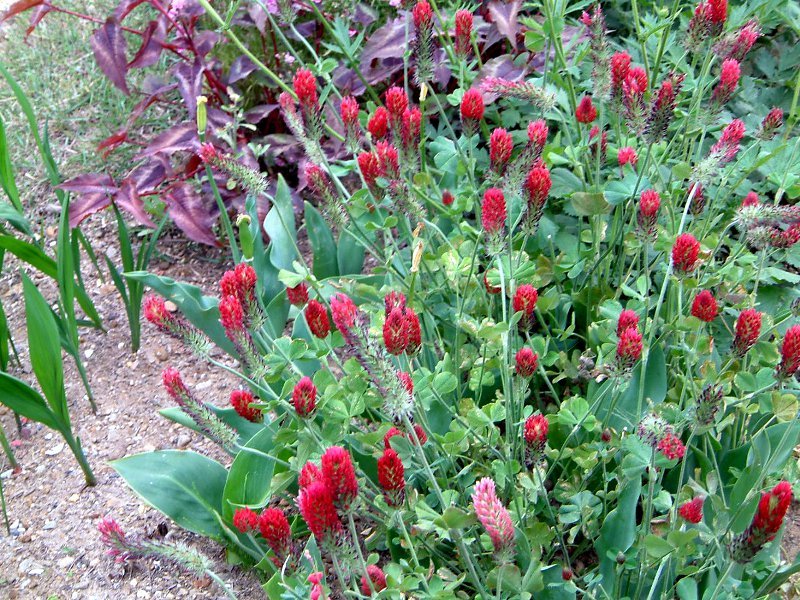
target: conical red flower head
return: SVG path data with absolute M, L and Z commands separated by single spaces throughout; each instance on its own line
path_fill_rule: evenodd
M 448 190 L 443 190 L 442 195 L 442 204 L 445 206 L 450 206 L 453 204 L 454 200 L 453 194 Z
M 412 11 L 414 26 L 418 30 L 432 26 L 433 13 L 430 4 L 425 0 L 419 0 Z
M 692 234 L 685 233 L 678 236 L 672 250 L 672 258 L 674 270 L 678 273 L 688 273 L 694 270 L 697 264 L 700 248 L 700 244 Z
M 390 179 L 395 179 L 399 177 L 399 154 L 397 148 L 385 140 L 377 143 L 375 147 L 380 170 L 379 174 Z
M 472 498 L 475 511 L 478 519 L 491 539 L 495 552 L 499 555 L 505 555 L 513 551 L 515 543 L 515 531 L 510 514 L 500 501 L 497 495 L 494 481 L 489 478 L 483 478 L 475 484 Z
M 743 200 L 741 204 L 742 208 L 757 206 L 760 204 L 758 195 L 754 191 L 750 191 Z
M 409 104 L 408 97 L 403 89 L 395 86 L 387 90 L 385 97 L 385 103 L 389 118 L 393 125 L 402 123 L 403 115 Z
M 216 148 L 210 142 L 205 142 L 200 144 L 198 155 L 204 164 L 208 164 L 212 163 L 215 159 L 219 158 L 219 154 Z
M 380 163 L 377 155 L 371 152 L 361 152 L 357 158 L 358 166 L 366 184 L 370 189 L 374 188 L 376 181 L 381 175 Z
M 529 141 L 533 147 L 535 154 L 540 155 L 546 143 L 549 131 L 546 122 L 540 119 L 529 123 L 527 130 L 527 133 Z
M 620 334 L 616 353 L 618 366 L 624 370 L 630 369 L 641 356 L 643 346 L 642 341 L 642 336 L 636 328 L 627 328 Z
M 238 508 L 235 512 L 232 519 L 234 527 L 241 533 L 245 533 L 253 531 L 258 527 L 258 515 L 249 508 Z
M 481 213 L 481 220 L 484 231 L 488 234 L 495 235 L 499 233 L 503 228 L 506 222 L 507 215 L 505 198 L 502 191 L 497 188 L 488 188 L 484 194 Z
M 367 575 L 371 581 L 373 589 L 378 592 L 386 588 L 387 585 L 385 576 L 382 570 L 376 565 L 368 565 L 366 569 L 367 573 L 361 577 L 361 591 L 364 596 L 370 597 L 371 595 L 370 583 L 367 579 Z
M 166 308 L 165 302 L 161 297 L 153 295 L 148 295 L 144 301 L 143 309 L 145 317 L 148 321 L 157 326 L 162 326 L 173 317 Z
M 416 108 L 406 110 L 403 115 L 402 130 L 401 134 L 403 148 L 407 151 L 414 151 L 418 146 L 422 123 L 422 115 L 420 109 Z
M 628 146 L 619 149 L 618 154 L 618 161 L 620 168 L 627 164 L 629 164 L 634 167 L 636 166 L 638 159 L 637 153 L 634 148 Z
M 511 156 L 513 149 L 513 141 L 511 136 L 504 128 L 497 128 L 492 133 L 490 137 L 490 143 L 489 155 L 491 168 L 497 173 L 502 174 Z
M 315 481 L 323 479 L 320 469 L 313 463 L 309 461 L 301 469 L 298 479 L 298 485 L 301 490 L 307 487 Z
M 691 314 L 695 317 L 705 322 L 712 322 L 716 317 L 719 311 L 717 302 L 712 293 L 708 290 L 702 290 L 694 298 L 691 308 Z
M 350 335 L 351 331 L 354 326 L 358 310 L 354 303 L 347 295 L 340 293 L 333 297 L 330 302 L 333 320 L 337 328 L 342 334 L 346 338 Z
M 309 329 L 314 336 L 320 339 L 324 339 L 330 333 L 330 323 L 326 307 L 321 303 L 315 299 L 311 299 L 306 306 L 304 313 Z
M 397 375 L 406 391 L 410 394 L 413 394 L 414 389 L 414 385 L 413 380 L 411 376 L 408 372 L 403 371 L 399 371 Z
M 313 107 L 317 105 L 318 99 L 316 84 L 316 80 L 312 73 L 306 69 L 299 69 L 294 77 L 293 84 L 294 91 L 298 98 L 299 103 L 304 107 Z
M 685 447 L 680 439 L 674 433 L 667 433 L 657 444 L 658 451 L 669 460 L 681 459 L 685 453 Z
M 302 516 L 311 532 L 319 542 L 334 542 L 343 529 L 334 505 L 333 496 L 324 480 L 315 480 L 306 487 L 302 488 L 298 497 L 298 507 Z
M 616 52 L 612 57 L 610 62 L 611 68 L 611 77 L 612 93 L 615 98 L 621 97 L 622 91 L 622 86 L 627 76 L 632 61 L 631 57 L 628 53 L 624 52 Z
M 292 403 L 298 415 L 302 418 L 307 418 L 313 413 L 316 407 L 317 389 L 310 377 L 304 376 L 300 380 L 295 386 L 292 393 Z
M 389 353 L 396 356 L 403 353 L 408 345 L 409 339 L 409 333 L 407 327 L 407 321 L 404 310 L 398 308 L 394 308 L 384 322 L 383 331 L 383 337 L 386 348 Z
M 419 441 L 420 445 L 425 445 L 428 440 L 428 436 L 424 430 L 419 424 L 415 424 L 413 427 L 414 434 Z M 416 445 L 416 441 L 412 435 L 407 436 L 412 443 Z
M 421 327 L 418 315 L 413 309 L 407 307 L 405 310 L 405 318 L 406 322 L 405 326 L 408 333 L 408 343 L 404 351 L 409 355 L 415 354 L 421 348 Z
M 778 130 L 783 124 L 783 113 L 782 109 L 776 107 L 771 109 L 767 115 L 763 120 L 758 134 L 760 138 L 769 140 L 773 138 Z
M 367 128 L 373 139 L 375 141 L 381 140 L 388 132 L 388 126 L 389 112 L 383 107 L 378 107 L 368 121 Z
M 786 481 L 781 481 L 769 492 L 765 492 L 761 498 L 752 525 L 754 529 L 762 530 L 771 536 L 768 541 L 774 538 L 782 524 L 786 513 L 793 499 L 793 494 L 791 485 Z
M 742 311 L 737 319 L 735 327 L 735 335 L 733 345 L 733 350 L 736 355 L 740 357 L 744 356 L 751 347 L 757 342 L 760 335 L 762 323 L 762 313 L 754 309 L 747 309 Z
M 303 281 L 296 286 L 291 288 L 287 287 L 287 295 L 291 304 L 297 307 L 303 307 L 309 301 L 308 290 L 308 286 Z
M 457 11 L 455 17 L 455 51 L 458 56 L 464 57 L 469 54 L 471 47 L 471 36 L 473 25 L 473 15 L 470 11 L 462 9 Z
M 529 284 L 524 284 L 519 286 L 516 290 L 512 301 L 512 305 L 514 312 L 522 312 L 523 316 L 520 323 L 523 327 L 530 327 L 534 318 L 534 312 L 538 299 L 538 290 Z
M 716 157 L 719 165 L 723 165 L 734 159 L 740 148 L 740 143 L 746 130 L 743 122 L 738 119 L 734 119 L 725 127 L 719 141 L 713 145 L 710 151 L 710 155 Z
M 242 306 L 237 297 L 233 296 L 226 296 L 220 300 L 219 306 L 220 316 L 220 321 L 228 336 L 230 337 L 244 330 L 244 314 Z
M 286 558 L 289 553 L 291 545 L 291 530 L 290 525 L 283 511 L 277 508 L 266 508 L 259 517 L 258 524 L 259 531 L 270 548 L 282 562 Z
M 238 415 L 252 422 L 258 423 L 263 420 L 262 410 L 249 406 L 256 401 L 253 395 L 248 390 L 232 390 L 230 397 L 230 403 Z
M 721 106 L 729 101 L 735 91 L 738 84 L 741 72 L 739 62 L 733 59 L 727 59 L 722 64 L 719 82 L 712 92 L 712 101 L 717 106 Z
M 359 106 L 357 100 L 351 96 L 347 96 L 342 99 L 340 107 L 340 114 L 343 122 L 346 127 L 352 127 L 358 125 Z
M 639 317 L 635 311 L 628 309 L 621 311 L 617 325 L 617 335 L 620 336 L 626 329 L 633 328 L 638 330 Z
M 531 169 L 528 174 L 526 181 L 525 188 L 528 198 L 529 209 L 538 212 L 543 206 L 551 189 L 552 183 L 550 172 L 542 162 L 538 161 Z
M 788 329 L 784 338 L 781 348 L 781 361 L 778 367 L 777 372 L 779 378 L 787 378 L 792 376 L 800 370 L 800 325 L 794 325 Z
M 389 447 L 385 449 L 383 455 L 377 460 L 378 479 L 388 505 L 395 507 L 402 505 L 405 494 L 405 490 L 404 467 L 400 458 L 396 451 Z
M 188 388 L 185 385 L 179 372 L 173 368 L 169 367 L 162 372 L 162 382 L 168 394 L 175 400 L 179 400 L 189 394 Z
M 593 104 L 590 96 L 583 96 L 579 102 L 578 106 L 576 108 L 575 114 L 576 118 L 579 123 L 588 124 L 593 122 L 597 117 L 597 109 Z
M 352 503 L 356 500 L 359 488 L 353 464 L 349 453 L 344 448 L 337 446 L 332 446 L 321 456 L 321 468 L 323 480 L 331 492 L 335 506 L 342 511 L 350 510 Z
M 682 518 L 688 522 L 696 524 L 701 522 L 703 518 L 703 511 L 704 497 L 698 496 L 691 500 L 684 503 L 679 507 L 678 512 L 681 518 Z
M 544 415 L 540 414 L 536 414 L 527 418 L 524 427 L 524 439 L 528 447 L 533 451 L 537 453 L 541 453 L 545 447 L 547 439 L 549 427 L 549 423 Z
M 390 440 L 395 436 L 405 437 L 404 436 L 403 432 L 396 427 L 392 426 L 387 432 L 384 436 L 383 440 L 385 449 L 390 449 L 391 447 Z
M 528 347 L 524 347 L 515 354 L 515 368 L 518 375 L 525 378 L 531 377 L 535 372 L 538 366 L 538 355 L 529 348 Z
M 710 20 L 713 24 L 720 26 L 724 23 L 727 17 L 727 0 L 708 0 L 709 12 L 708 12 Z
M 462 121 L 480 121 L 484 115 L 484 105 L 483 98 L 479 90 L 472 88 L 465 92 L 462 98 L 460 109 Z
M 387 319 L 393 309 L 398 308 L 404 311 L 406 306 L 406 299 L 405 295 L 397 291 L 392 291 L 384 297 L 385 316 Z

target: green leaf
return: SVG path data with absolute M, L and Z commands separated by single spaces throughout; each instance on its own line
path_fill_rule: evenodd
M 145 502 L 170 518 L 183 528 L 223 543 L 226 539 L 220 520 L 223 494 L 227 473 L 224 467 L 216 461 L 191 451 L 164 450 L 134 455 L 112 462 L 111 466 L 121 475 L 126 482 Z
M 305 202 L 305 222 L 309 239 L 313 250 L 313 274 L 319 279 L 333 277 L 339 274 L 337 258 L 337 247 L 332 233 L 328 225 L 317 210 L 310 203 Z
M 144 271 L 135 271 L 123 274 L 126 278 L 141 282 L 154 290 L 159 294 L 175 303 L 188 320 L 207 335 L 212 341 L 234 357 L 238 357 L 235 348 L 225 334 L 224 330 L 219 321 L 218 298 L 204 296 L 200 288 L 189 284 L 178 282 L 171 278 L 157 275 Z
M 2 371 L 0 375 L 0 402 L 18 414 L 34 421 L 41 423 L 49 428 L 59 431 L 63 430 L 63 425 L 51 410 L 42 396 L 26 383 Z
M 340 275 L 360 274 L 363 267 L 365 256 L 365 248 L 351 235 L 341 230 L 339 238 L 337 258 Z
M 650 402 L 654 404 L 660 404 L 666 398 L 667 388 L 667 373 L 665 356 L 662 347 L 657 345 L 650 350 L 643 390 L 642 413 L 646 410 Z M 642 368 L 642 360 L 636 367 L 625 391 L 623 391 L 608 421 L 609 426 L 620 430 L 624 427 L 630 428 L 639 422 L 642 414 L 637 414 L 638 400 Z M 611 402 L 604 402 L 597 408 L 597 415 L 602 421 L 611 407 Z
M 51 309 L 37 288 L 24 272 L 21 273 L 25 303 L 28 340 L 33 341 L 29 345 L 29 353 L 32 367 L 39 385 L 53 412 L 68 429 L 70 421 L 65 390 L 59 331 Z
M 203 403 L 210 410 L 222 421 L 233 428 L 239 435 L 238 443 L 242 445 L 247 443 L 252 437 L 261 432 L 263 425 L 259 423 L 254 423 L 245 419 L 238 415 L 233 408 L 224 409 L 209 403 Z M 178 407 L 170 407 L 157 411 L 161 416 L 204 435 L 204 433 L 190 417 L 182 410 Z
M 34 235 L 29 221 L 24 215 L 10 204 L 6 203 L 0 203 L 0 220 L 7 221 L 13 227 L 20 232 L 31 237 Z
M 270 260 L 275 267 L 289 270 L 293 270 L 292 262 L 303 258 L 297 253 L 295 220 L 290 191 L 283 177 L 279 175 L 275 194 L 272 202 L 272 206 L 264 221 L 264 229 L 269 236 L 271 241 Z
M 672 545 L 666 540 L 653 534 L 650 534 L 645 537 L 645 546 L 648 556 L 656 560 L 658 560 L 666 556 L 673 551 Z
M 609 211 L 611 207 L 602 194 L 596 193 L 575 192 L 572 196 L 570 200 L 573 209 L 578 216 L 591 216 L 605 214 Z
M 21 213 L 23 210 L 15 180 L 12 163 L 11 163 L 4 123 L 2 117 L 0 117 L 0 184 L 8 197 L 12 205 Z
M 642 488 L 641 478 L 637 477 L 623 483 L 620 491 L 616 508 L 609 512 L 602 525 L 600 535 L 595 545 L 600 561 L 600 570 L 604 581 L 613 581 L 615 564 L 615 555 L 620 552 L 626 552 L 633 544 L 636 534 L 636 508 Z
M 583 189 L 583 183 L 572 172 L 564 168 L 559 168 L 552 169 L 551 174 L 552 185 L 551 194 L 556 197 L 567 197 L 574 193 Z

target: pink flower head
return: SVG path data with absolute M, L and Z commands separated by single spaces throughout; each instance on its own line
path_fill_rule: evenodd
M 509 513 L 497 496 L 494 481 L 489 478 L 483 478 L 475 484 L 472 498 L 475 511 L 478 519 L 491 539 L 497 557 L 503 560 L 513 551 L 515 544 L 515 530 Z
M 403 371 L 399 371 L 397 375 L 406 391 L 410 394 L 413 394 L 414 389 L 414 385 L 412 376 L 407 372 Z
M 523 434 L 525 442 L 529 449 L 536 454 L 540 454 L 544 451 L 547 439 L 549 428 L 549 423 L 544 415 L 540 414 L 535 414 L 527 418 L 524 425 L 524 430 Z
M 677 103 L 677 98 L 682 86 L 685 75 L 671 72 L 664 80 L 654 95 L 646 125 L 646 136 L 649 141 L 654 142 L 663 138 L 672 120 Z
M 168 394 L 175 400 L 180 402 L 184 398 L 189 395 L 188 389 L 182 380 L 180 373 L 176 369 L 169 367 L 162 372 L 162 383 Z
M 292 403 L 298 415 L 302 418 L 307 418 L 313 413 L 316 407 L 317 389 L 310 377 L 303 376 L 295 386 L 292 393 Z
M 727 17 L 727 0 L 708 0 L 709 14 L 710 21 L 721 28 Z
M 377 462 L 377 467 L 378 481 L 388 505 L 394 507 L 398 507 L 402 505 L 405 495 L 405 490 L 404 467 L 400 458 L 396 451 L 390 447 L 387 447 Z M 398 434 L 402 435 L 398 430 Z
M 450 206 L 453 204 L 454 200 L 453 194 L 448 190 L 443 190 L 442 195 L 442 204 L 445 206 Z
M 735 157 L 739 150 L 740 144 L 745 132 L 745 125 L 740 119 L 734 119 L 725 127 L 719 141 L 711 147 L 710 154 L 718 160 L 720 165 L 730 162 Z
M 252 393 L 246 390 L 232 390 L 230 397 L 230 403 L 238 415 L 249 421 L 257 423 L 263 421 L 263 415 L 261 409 L 249 406 L 256 401 Z
M 620 52 L 616 52 L 611 58 L 610 64 L 611 68 L 611 76 L 612 96 L 617 99 L 621 99 L 622 95 L 622 87 L 631 65 L 632 60 L 630 54 L 624 51 Z
M 308 286 L 303 281 L 296 286 L 291 288 L 287 287 L 287 295 L 291 304 L 297 307 L 303 307 L 309 301 Z
M 425 0 L 418 0 L 412 11 L 414 25 L 417 30 L 430 27 L 432 25 L 433 13 L 430 4 Z
M 301 488 L 297 501 L 299 510 L 309 529 L 318 541 L 322 543 L 334 543 L 344 529 L 338 516 L 334 505 L 333 496 L 325 481 L 321 479 L 313 480 L 308 486 Z
M 538 355 L 529 348 L 527 347 L 523 347 L 515 354 L 515 370 L 518 375 L 525 378 L 531 377 L 535 372 L 538 366 Z
M 597 157 L 598 147 L 599 144 L 599 149 L 601 160 L 605 160 L 607 154 L 608 142 L 608 134 L 606 130 L 600 133 L 600 129 L 595 125 L 590 129 L 589 138 L 590 141 L 600 136 L 599 143 L 595 141 L 589 144 L 590 153 L 593 158 Z
M 712 293 L 708 290 L 702 290 L 694 298 L 691 308 L 691 314 L 697 318 L 705 322 L 712 322 L 716 317 L 719 311 L 717 302 Z
M 536 156 L 541 155 L 541 154 L 546 143 L 549 131 L 548 127 L 545 121 L 541 119 L 530 122 L 527 129 L 528 139 L 534 150 Z
M 491 132 L 489 146 L 490 144 L 489 155 L 491 168 L 497 173 L 502 175 L 508 162 L 510 160 L 513 149 L 513 141 L 511 136 L 504 128 L 498 128 Z
M 418 315 L 413 309 L 407 307 L 405 310 L 405 317 L 406 321 L 405 326 L 408 333 L 408 343 L 405 349 L 406 354 L 411 355 L 416 353 L 421 346 L 421 327 Z
M 359 488 L 353 464 L 349 452 L 340 446 L 332 446 L 321 456 L 321 472 L 326 485 L 331 492 L 335 506 L 342 511 L 348 511 L 357 497 Z
M 629 309 L 621 311 L 617 325 L 617 335 L 620 336 L 626 329 L 633 328 L 638 330 L 639 318 L 636 312 Z
M 770 535 L 769 542 L 774 537 L 781 528 L 784 518 L 793 498 L 792 486 L 786 481 L 780 481 L 771 491 L 763 493 L 758 505 L 758 508 L 752 523 L 752 527 L 763 531 Z
M 388 132 L 388 126 L 389 114 L 385 107 L 378 107 L 368 121 L 367 128 L 372 137 L 373 141 L 378 141 L 385 137 Z
M 679 507 L 678 512 L 681 518 L 688 522 L 695 524 L 700 523 L 703 518 L 703 506 L 705 498 L 702 496 L 698 496 L 693 499 L 684 503 Z
M 657 228 L 658 212 L 660 207 L 661 199 L 659 193 L 653 189 L 648 189 L 643 191 L 640 197 L 639 208 L 637 215 L 638 233 L 642 239 L 653 242 L 656 238 Z
M 737 319 L 735 326 L 735 334 L 733 344 L 733 348 L 734 354 L 740 357 L 744 356 L 751 347 L 757 342 L 760 335 L 762 323 L 762 313 L 754 309 L 746 309 L 741 312 Z
M 701 215 L 705 207 L 706 199 L 703 188 L 702 183 L 691 183 L 689 186 L 689 194 L 691 195 L 690 212 L 694 215 Z
M 378 158 L 379 168 L 379 174 L 390 179 L 397 179 L 399 176 L 399 154 L 397 148 L 386 140 L 376 143 L 375 150 Z
M 358 101 L 352 96 L 347 96 L 342 99 L 340 107 L 340 115 L 345 126 L 352 126 L 357 125 L 358 121 L 359 109 Z
M 345 338 L 349 337 L 355 324 L 358 311 L 357 307 L 349 297 L 343 293 L 339 293 L 332 298 L 330 302 L 333 319 L 335 325 Z
M 229 338 L 235 339 L 238 334 L 244 331 L 244 314 L 242 306 L 239 300 L 234 296 L 226 296 L 220 300 L 219 307 L 220 317 L 220 321 Z
M 320 339 L 324 339 L 330 333 L 330 323 L 326 307 L 321 303 L 315 299 L 311 299 L 306 306 L 304 313 L 306 321 L 311 332 L 314 336 Z
M 394 127 L 398 125 L 402 122 L 403 115 L 408 106 L 409 102 L 408 97 L 403 89 L 394 85 L 386 91 L 385 98 L 385 103 L 389 118 Z
M 593 104 L 590 96 L 583 96 L 577 105 L 575 113 L 576 118 L 579 123 L 588 124 L 593 122 L 597 117 L 597 109 Z
M 267 508 L 260 514 L 258 522 L 258 528 L 264 540 L 281 562 L 285 560 L 290 551 L 291 545 L 291 530 L 290 525 L 283 511 L 277 508 Z
M 795 374 L 800 370 L 800 325 L 794 325 L 787 330 L 781 348 L 781 361 L 777 369 L 777 376 L 782 379 L 790 377 Z
M 315 481 L 323 479 L 320 469 L 313 463 L 308 461 L 301 469 L 298 479 L 298 486 L 301 490 L 307 487 Z
M 246 508 L 238 508 L 233 515 L 233 526 L 241 533 L 247 533 L 255 530 L 258 525 L 258 515 L 249 508 L 245 507 Z
M 363 595 L 369 597 L 371 596 L 370 581 L 375 592 L 379 592 L 387 587 L 385 575 L 378 565 L 368 565 L 366 569 L 367 573 L 361 577 L 361 591 Z M 367 579 L 367 575 L 369 576 L 369 582 Z
M 760 204 L 759 198 L 756 192 L 750 191 L 745 197 L 742 202 L 741 205 L 742 208 L 757 206 Z
M 403 432 L 396 427 L 392 426 L 387 432 L 384 436 L 383 440 L 385 449 L 390 449 L 391 447 L 390 441 L 393 437 L 397 436 L 404 437 Z
M 616 353 L 617 366 L 624 371 L 630 370 L 640 357 L 643 350 L 642 337 L 637 328 L 629 327 L 620 333 Z
M 685 453 L 685 447 L 681 440 L 674 433 L 667 433 L 657 444 L 657 450 L 669 460 L 681 459 Z
M 134 549 L 128 541 L 122 528 L 113 518 L 105 517 L 98 524 L 98 530 L 101 536 L 101 540 L 104 545 L 108 547 L 108 555 L 114 558 L 116 563 L 121 563 L 131 558 Z
M 519 312 L 523 313 L 520 322 L 520 326 L 525 329 L 530 328 L 534 320 L 534 313 L 536 305 L 538 301 L 538 290 L 529 284 L 522 284 L 516 290 L 512 302 L 512 306 L 515 313 Z
M 685 233 L 678 236 L 672 250 L 672 259 L 674 270 L 678 273 L 686 274 L 691 272 L 696 268 L 700 249 L 700 244 L 692 234 Z
M 198 154 L 204 164 L 212 164 L 215 160 L 219 159 L 219 153 L 212 143 L 205 142 L 200 144 L 200 146 Z
M 464 58 L 469 55 L 471 47 L 471 37 L 473 25 L 473 14 L 467 10 L 461 9 L 456 12 L 455 19 L 455 51 L 458 56 Z
M 762 139 L 767 140 L 774 138 L 777 132 L 783 125 L 783 113 L 782 109 L 776 107 L 771 109 L 765 118 L 763 119 L 757 136 Z
M 638 158 L 637 154 L 634 148 L 628 146 L 619 149 L 618 154 L 618 161 L 620 168 L 624 167 L 624 165 L 629 164 L 633 167 L 637 165 Z
M 500 233 L 505 225 L 507 216 L 505 198 L 503 192 L 497 188 L 490 188 L 485 191 L 482 205 L 481 218 L 482 225 L 485 232 L 490 235 L 496 235 Z
M 733 59 L 727 59 L 722 64 L 719 82 L 712 93 L 712 103 L 718 107 L 728 102 L 737 88 L 741 74 L 739 62 Z
M 539 219 L 552 185 L 550 172 L 542 161 L 537 161 L 533 166 L 529 172 L 525 184 L 525 191 L 527 195 L 528 206 L 528 210 Z
M 384 297 L 385 316 L 387 319 L 393 309 L 398 308 L 405 312 L 406 304 L 406 299 L 405 295 L 397 291 L 392 291 Z
M 318 99 L 316 84 L 316 80 L 312 73 L 306 69 L 299 69 L 294 76 L 293 85 L 294 90 L 299 102 L 302 107 L 317 107 Z
M 381 176 L 381 169 L 379 160 L 376 154 L 372 152 L 363 152 L 358 155 L 357 160 L 359 169 L 366 184 L 374 194 L 377 179 Z
M 460 107 L 461 119 L 465 126 L 474 129 L 477 123 L 483 119 L 485 109 L 482 95 L 479 90 L 474 87 L 465 92 L 462 98 Z
M 167 329 L 169 323 L 173 318 L 167 309 L 165 302 L 161 297 L 151 294 L 145 297 L 143 307 L 144 315 L 147 320 L 161 329 Z
M 644 130 L 647 113 L 647 105 L 645 100 L 645 96 L 648 86 L 648 81 L 646 73 L 644 69 L 640 67 L 634 67 L 629 69 L 622 86 L 622 99 L 625 110 L 625 114 L 630 129 L 638 133 Z
M 398 307 L 393 309 L 386 318 L 383 328 L 383 337 L 386 348 L 389 353 L 396 356 L 402 354 L 408 345 L 409 339 L 409 333 L 406 324 L 407 322 L 404 310 Z

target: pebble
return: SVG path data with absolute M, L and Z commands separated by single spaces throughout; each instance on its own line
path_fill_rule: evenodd
M 165 307 L 167 311 L 172 312 L 176 312 L 178 309 L 177 305 L 171 301 L 167 300 L 166 302 L 165 300 Z
M 62 558 L 57 561 L 57 566 L 61 569 L 65 569 L 69 567 L 73 562 L 73 558 L 68 556 Z
M 79 499 L 79 494 L 75 493 L 76 494 L 71 495 L 68 500 L 73 503 L 78 501 Z
M 94 353 L 94 349 L 92 348 L 88 348 L 90 349 L 85 350 L 84 354 L 85 354 L 86 359 L 90 359 Z
M 55 456 L 62 452 L 66 444 L 62 443 L 54 446 L 46 450 L 45 453 L 48 456 Z
M 56 523 L 54 520 L 50 520 L 45 523 L 43 527 L 44 530 L 48 530 L 55 529 L 56 527 Z
M 147 599 L 151 597 L 150 593 L 148 591 L 144 590 L 138 590 L 136 596 L 138 598 Z
M 183 448 L 187 446 L 191 443 L 191 437 L 186 434 L 182 434 L 178 436 L 177 441 L 177 446 L 181 448 Z

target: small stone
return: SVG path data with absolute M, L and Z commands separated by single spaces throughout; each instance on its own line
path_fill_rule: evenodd
M 73 562 L 73 558 L 68 556 L 62 558 L 57 561 L 57 566 L 61 569 L 65 569 L 69 567 L 72 563 Z
M 44 572 L 44 568 L 38 566 L 29 570 L 28 573 L 30 575 L 34 575 L 34 576 L 43 574 Z
M 71 495 L 68 500 L 73 503 L 78 501 L 79 500 L 79 496 L 76 492 L 75 494 Z
M 166 361 L 169 357 L 168 353 L 162 348 L 160 347 L 156 349 L 154 353 L 156 358 L 161 361 Z
M 23 543 L 27 543 L 31 541 L 32 537 L 32 532 L 28 531 L 23 534 L 19 536 L 19 541 Z
M 196 384 L 195 387 L 198 390 L 203 390 L 208 388 L 212 386 L 213 382 L 210 380 L 206 380 Z
M 176 312 L 178 309 L 177 305 L 175 304 L 171 301 L 167 300 L 166 302 L 165 300 L 165 307 L 167 311 L 172 312 Z
M 136 596 L 138 598 L 146 599 L 150 598 L 150 594 L 148 591 L 144 590 L 138 590 Z
M 94 353 L 94 349 L 93 348 L 89 348 L 84 352 L 86 359 L 87 359 L 91 358 Z
M 21 574 L 26 574 L 33 564 L 33 560 L 29 558 L 24 558 L 20 563 L 18 567 L 18 572 Z
M 44 530 L 51 530 L 56 528 L 56 522 L 53 520 L 49 520 L 51 521 L 46 521 L 46 522 L 43 527 Z
M 45 450 L 45 454 L 48 456 L 55 456 L 62 452 L 66 444 L 62 443 Z

